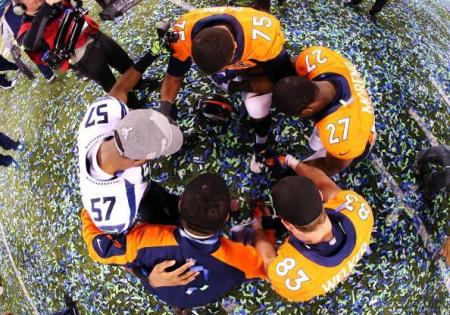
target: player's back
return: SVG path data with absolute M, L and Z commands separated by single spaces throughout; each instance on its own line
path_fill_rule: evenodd
M 102 142 L 112 137 L 115 126 L 128 112 L 127 106 L 113 97 L 103 97 L 98 99 L 88 108 L 79 128 L 78 141 L 80 188 L 83 205 L 88 211 L 97 226 L 101 229 L 110 233 L 120 233 L 128 229 L 134 222 L 137 216 L 139 203 L 147 186 L 148 174 L 149 170 L 147 165 L 130 168 L 120 174 L 116 174 L 110 179 L 106 180 L 95 178 L 90 174 L 90 170 L 93 165 L 98 169 L 96 154 Z
M 344 78 L 342 88 L 345 92 L 341 91 L 347 98 L 337 100 L 335 104 L 331 104 L 321 113 L 320 117 L 315 124 L 321 141 L 328 152 L 335 157 L 342 159 L 352 159 L 361 155 L 365 150 L 368 142 L 372 144 L 375 139 L 375 125 L 374 112 L 371 101 L 367 93 L 364 82 L 356 68 L 351 62 L 336 52 L 325 47 L 317 46 L 313 46 L 306 49 L 296 58 L 295 67 L 298 75 L 305 77 L 310 80 L 327 80 L 327 77 L 336 75 L 340 77 Z
M 265 277 L 262 260 L 258 255 L 253 247 L 247 246 L 233 242 L 223 237 L 215 236 L 209 239 L 200 241 L 192 238 L 179 228 L 173 230 L 173 237 L 177 244 L 177 246 L 169 248 L 157 248 L 150 266 L 162 261 L 174 259 L 178 262 L 176 266 L 180 266 L 185 263 L 188 259 L 195 259 L 196 265 L 190 269 L 200 272 L 194 281 L 185 286 L 153 288 L 145 282 L 144 286 L 159 297 L 159 298 L 172 305 L 176 305 L 182 308 L 190 308 L 207 304 L 213 302 L 223 295 L 227 292 L 239 286 L 248 279 Z
M 146 277 L 142 284 L 151 292 L 169 304 L 178 306 L 182 308 L 189 308 L 204 305 L 212 302 L 230 290 L 240 285 L 245 280 L 255 278 L 265 278 L 263 263 L 255 248 L 231 241 L 218 233 L 206 239 L 196 239 L 180 228 L 174 226 L 141 224 L 134 227 L 127 233 L 114 238 L 98 229 L 93 223 L 88 213 L 84 209 L 81 216 L 83 224 L 83 238 L 88 246 L 89 254 L 93 260 L 102 263 L 127 266 L 147 276 L 154 266 L 166 260 L 175 260 L 176 264 L 171 268 L 176 269 L 182 265 L 189 259 L 194 259 L 196 263 L 191 269 L 200 272 L 195 280 L 184 286 L 152 288 L 149 284 Z
M 311 250 L 297 239 L 292 236 L 278 249 L 276 259 L 270 264 L 268 272 L 270 281 L 275 291 L 282 296 L 293 301 L 307 301 L 316 296 L 325 294 L 331 290 L 350 275 L 354 267 L 368 249 L 374 221 L 372 211 L 363 197 L 352 191 L 342 191 L 333 199 L 323 205 L 333 225 L 340 225 L 346 233 L 346 240 L 344 244 L 337 252 L 330 256 L 322 256 Z
M 284 36 L 279 21 L 273 16 L 267 13 L 250 8 L 220 7 L 213 7 L 194 10 L 186 14 L 182 15 L 174 25 L 174 29 L 179 35 L 179 40 L 171 45 L 174 57 L 182 61 L 184 61 L 192 56 L 192 40 L 199 31 L 206 27 L 212 26 L 220 24 L 225 24 L 231 28 L 236 41 L 237 46 L 235 56 L 234 64 L 227 67 L 229 69 L 237 70 L 255 66 L 259 62 L 264 62 L 273 59 L 279 55 L 283 48 L 284 42 Z

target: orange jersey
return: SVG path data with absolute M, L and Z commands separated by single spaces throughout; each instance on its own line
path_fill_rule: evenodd
M 266 279 L 263 261 L 254 247 L 235 242 L 223 237 L 219 233 L 206 240 L 198 240 L 191 237 L 181 228 L 175 226 L 140 224 L 136 225 L 125 234 L 110 235 L 98 229 L 85 209 L 81 213 L 82 226 L 82 236 L 87 246 L 90 256 L 94 261 L 106 264 L 121 265 L 134 270 L 140 270 L 145 276 L 144 287 L 164 301 L 172 305 L 176 305 L 182 308 L 191 308 L 211 303 L 224 294 L 249 279 L 259 278 Z M 153 288 L 149 284 L 146 277 L 158 263 L 167 260 L 175 260 L 177 268 L 189 259 L 195 259 L 196 263 L 191 269 L 200 273 L 192 282 L 184 286 L 164 287 Z
M 361 155 L 364 151 L 368 142 L 372 145 L 375 140 L 375 129 L 374 110 L 370 99 L 365 88 L 365 85 L 356 68 L 351 62 L 337 53 L 325 47 L 317 46 L 312 46 L 303 51 L 296 59 L 295 66 L 298 75 L 308 79 L 313 80 L 324 74 L 335 74 L 344 77 L 348 83 L 350 90 L 350 95 L 349 99 L 340 100 L 342 105 L 336 110 L 322 118 L 315 124 L 320 138 L 327 152 L 333 156 L 340 159 L 353 159 Z
M 274 59 L 282 52 L 285 40 L 279 21 L 273 16 L 267 13 L 250 8 L 228 7 L 215 7 L 193 10 L 181 16 L 174 25 L 173 29 L 179 34 L 179 38 L 176 42 L 171 44 L 172 56 L 182 61 L 185 61 L 192 56 L 192 39 L 200 30 L 211 25 L 226 24 L 232 28 L 237 46 L 235 56 L 234 63 L 226 68 L 232 70 L 238 70 L 256 66 L 258 62 L 265 62 Z
M 324 206 L 332 222 L 336 219 L 343 228 L 347 237 L 345 243 L 339 251 L 331 256 L 314 257 L 314 253 L 309 255 L 306 249 L 302 252 L 302 248 L 294 244 L 302 243 L 292 236 L 278 249 L 276 258 L 269 266 L 268 275 L 273 288 L 279 295 L 296 302 L 307 301 L 314 297 L 325 294 L 331 290 L 350 275 L 354 267 L 368 249 L 374 222 L 372 210 L 363 197 L 352 191 L 341 191 L 334 199 L 326 202 Z

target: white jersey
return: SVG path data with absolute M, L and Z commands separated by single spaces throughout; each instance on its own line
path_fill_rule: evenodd
M 86 209 L 97 227 L 102 230 L 109 233 L 122 233 L 132 226 L 136 219 L 139 204 L 148 184 L 149 174 L 148 165 L 130 168 L 108 180 L 99 180 L 92 177 L 89 172 L 91 162 L 87 156 L 92 148 L 98 147 L 100 143 L 113 136 L 113 132 L 116 125 L 128 112 L 126 105 L 112 97 L 104 97 L 96 100 L 88 109 L 80 125 L 78 139 L 80 182 L 80 187 L 83 205 Z

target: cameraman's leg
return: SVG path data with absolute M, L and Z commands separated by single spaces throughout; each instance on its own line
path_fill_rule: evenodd
M 19 145 L 21 143 L 12 139 L 6 135 L 0 132 L 0 147 L 1 147 L 6 150 L 17 150 L 17 149 Z
M 13 160 L 12 156 L 8 155 L 5 156 L 5 155 L 0 154 L 0 166 L 4 166 L 7 167 L 11 165 L 14 159 Z
M 0 54 L 0 71 L 15 70 L 19 69 L 18 68 L 16 64 L 9 61 L 2 56 Z
M 74 65 L 73 69 L 81 74 L 81 75 L 93 80 L 103 88 L 106 92 L 110 91 L 116 81 L 115 77 L 108 65 L 108 63 L 104 55 L 101 50 L 101 43 L 96 37 L 93 42 L 89 44 L 86 50 L 84 56 Z
M 389 0 L 376 0 L 376 1 L 369 13 L 372 15 L 375 15 L 381 11 L 384 6 L 385 6 L 388 1 Z
M 132 60 L 120 45 L 115 42 L 114 40 L 107 35 L 101 32 L 99 32 L 96 36 L 97 41 L 99 42 L 99 46 L 103 55 L 109 66 L 110 66 L 117 70 L 122 74 L 126 71 L 134 64 Z

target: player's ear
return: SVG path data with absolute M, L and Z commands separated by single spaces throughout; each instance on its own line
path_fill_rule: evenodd
M 135 167 L 143 165 L 148 162 L 146 161 L 148 160 L 142 159 L 144 160 L 134 160 L 133 162 L 134 166 L 137 166 Z
M 283 219 L 281 219 L 282 224 L 285 226 L 288 231 L 292 232 L 295 227 L 290 223 L 286 221 Z
M 308 106 L 308 107 L 303 110 L 300 114 L 299 116 L 302 118 L 307 118 L 312 116 L 314 112 L 313 109 Z

